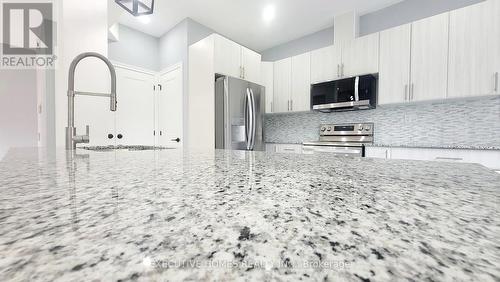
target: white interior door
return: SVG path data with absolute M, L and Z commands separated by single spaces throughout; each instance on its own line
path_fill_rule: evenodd
M 497 9 L 499 5 L 497 0 L 491 0 L 453 11 L 450 14 L 450 37 L 448 97 L 459 97 L 489 95 L 495 93 L 496 73 L 500 70 L 494 59 L 496 53 L 500 52 L 498 41 L 499 34 L 498 29 L 500 14 Z
M 411 29 L 411 24 L 401 26 L 380 32 L 380 59 L 379 82 L 379 87 L 378 104 L 402 103 L 408 100 L 409 83 L 410 75 L 410 69 Z
M 161 74 L 159 79 L 160 89 L 157 93 L 156 104 L 157 121 L 156 130 L 156 143 L 158 146 L 175 147 L 182 147 L 183 143 L 183 101 L 182 66 L 180 65 Z
M 115 139 L 117 145 L 154 145 L 154 94 L 155 74 L 123 67 L 116 66 L 117 82 L 118 104 L 116 114 L 116 130 Z
M 306 53 L 301 55 L 295 56 L 291 58 L 292 74 L 291 85 L 291 101 L 290 110 L 295 112 L 304 111 L 310 111 L 310 91 L 311 87 L 310 78 L 310 53 Z
M 445 99 L 447 94 L 448 62 L 448 41 L 449 13 L 445 13 L 412 23 L 411 73 L 410 101 L 419 101 L 441 99 Z

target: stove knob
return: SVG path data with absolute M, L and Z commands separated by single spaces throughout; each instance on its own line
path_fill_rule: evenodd
M 330 127 L 329 126 L 327 130 L 330 131 L 333 129 Z
M 358 130 L 361 131 L 363 131 L 363 126 L 360 126 Z

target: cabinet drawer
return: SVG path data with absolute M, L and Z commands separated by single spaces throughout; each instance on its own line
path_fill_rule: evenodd
M 280 153 L 284 153 L 301 154 L 302 152 L 302 145 L 294 144 L 276 144 L 276 152 Z

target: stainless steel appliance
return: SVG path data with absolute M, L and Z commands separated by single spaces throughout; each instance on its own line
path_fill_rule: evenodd
M 377 90 L 378 88 L 377 84 L 378 80 L 376 75 L 365 75 L 316 84 L 311 86 L 311 102 L 313 110 L 324 112 L 372 109 L 376 107 Z
M 329 124 L 321 125 L 320 130 L 320 136 L 319 141 L 311 142 L 303 142 L 303 150 L 304 154 L 327 153 L 344 156 L 365 157 L 365 145 L 369 144 L 373 144 L 374 128 L 374 123 L 365 123 L 361 124 Z
M 244 150 L 253 151 L 251 150 L 261 151 L 265 150 L 263 127 L 264 123 L 265 95 L 265 87 L 240 79 L 227 76 L 221 76 L 216 79 L 215 96 L 215 108 L 216 148 L 221 149 Z

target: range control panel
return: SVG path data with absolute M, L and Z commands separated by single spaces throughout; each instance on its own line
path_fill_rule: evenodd
M 362 124 L 327 124 L 321 125 L 320 130 L 320 136 L 327 136 L 348 135 L 369 135 L 369 136 L 373 135 L 374 129 L 374 123 L 364 123 Z

